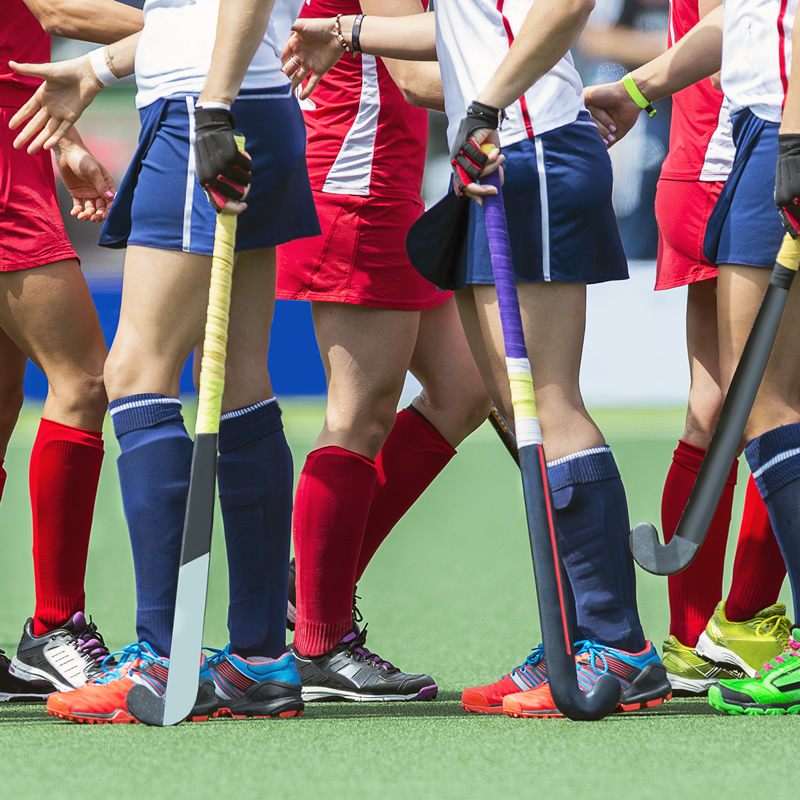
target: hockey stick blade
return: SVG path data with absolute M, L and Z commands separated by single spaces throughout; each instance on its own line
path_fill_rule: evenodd
M 130 690 L 127 700 L 129 711 L 140 721 L 150 725 L 161 726 L 175 725 L 189 716 L 196 701 L 202 646 L 215 494 L 217 443 L 217 434 L 197 434 L 194 444 L 175 608 L 175 616 L 166 694 L 160 697 L 145 685 L 137 685 Z
M 535 415 L 535 400 L 512 263 L 501 188 L 498 174 L 494 173 L 482 182 L 497 187 L 498 194 L 483 197 L 488 241 L 497 294 L 515 422 L 516 436 L 529 536 L 534 568 L 543 645 L 552 697 L 559 711 L 572 720 L 598 720 L 608 715 L 616 709 L 621 693 L 621 684 L 610 674 L 603 674 L 586 694 L 578 685 L 566 580 L 559 552 L 555 514 L 548 482 L 540 427 Z
M 775 264 L 768 287 L 727 393 L 713 434 L 685 508 L 672 538 L 665 546 L 659 542 L 657 529 L 649 523 L 640 523 L 631 532 L 630 543 L 633 557 L 641 567 L 657 576 L 676 574 L 689 566 L 702 545 L 714 515 L 734 460 L 740 447 L 743 434 L 766 368 L 790 289 L 800 261 L 800 240 L 795 240 L 786 234 Z

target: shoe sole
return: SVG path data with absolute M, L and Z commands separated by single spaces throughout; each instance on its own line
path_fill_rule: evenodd
M 233 712 L 228 708 L 220 708 L 215 716 L 220 718 L 237 719 L 235 720 L 248 719 L 267 719 L 290 718 L 301 717 L 303 713 L 303 709 L 298 709 L 266 714 L 237 714 Z
M 752 667 L 733 651 L 712 641 L 712 640 L 705 631 L 699 637 L 695 650 L 698 654 L 710 661 L 721 664 L 734 665 L 743 671 L 750 677 L 754 677 L 758 668 Z
M 764 715 L 769 716 L 800 715 L 800 701 L 794 701 L 783 706 L 755 704 L 751 705 L 740 705 L 729 703 L 723 698 L 719 687 L 715 686 L 709 689 L 709 702 L 712 707 L 718 710 L 734 716 L 759 716 Z
M 345 702 L 393 702 L 416 701 L 429 701 L 434 699 L 437 695 L 439 688 L 435 685 L 423 688 L 414 694 L 408 695 L 396 694 L 372 695 L 360 694 L 352 691 L 332 689 L 317 686 L 303 687 L 302 698 L 304 702 L 336 701 Z
M 462 702 L 461 707 L 466 711 L 471 713 L 492 714 L 503 714 L 503 708 L 502 703 L 494 705 L 480 706 L 468 704 Z
M 656 707 L 668 701 L 673 697 L 671 691 L 668 695 L 661 697 L 645 701 L 626 704 L 619 704 L 616 708 L 613 713 L 622 713 L 634 711 L 641 711 Z M 506 716 L 517 718 L 564 718 L 563 714 L 556 710 L 517 711 L 503 710 Z
M 88 724 L 143 724 L 128 712 L 120 709 L 115 710 L 112 714 L 102 715 L 93 715 L 59 711 L 47 708 L 47 714 L 67 721 Z M 215 712 L 208 715 L 199 715 L 186 718 L 183 722 L 200 722 L 207 721 L 216 717 L 219 712 Z
M 718 678 L 698 679 L 688 679 L 674 674 L 668 673 L 668 679 L 672 688 L 674 696 L 703 696 L 707 694 L 709 687 L 719 680 Z
M 20 661 L 14 656 L 11 660 L 9 668 L 9 673 L 15 677 L 28 682 L 39 681 L 44 681 L 54 686 L 56 691 L 65 692 L 81 687 L 63 681 L 60 678 L 48 673 L 41 669 L 27 665 Z
M 6 693 L 0 692 L 0 703 L 7 702 L 31 703 L 46 702 L 48 694 Z

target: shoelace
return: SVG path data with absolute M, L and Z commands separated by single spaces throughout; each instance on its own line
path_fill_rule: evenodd
M 102 635 L 98 632 L 96 625 L 89 616 L 89 620 L 83 628 L 75 632 L 78 647 L 80 651 L 92 661 L 99 671 L 101 669 L 105 670 L 105 665 L 110 656 L 110 652 L 104 642 Z
M 790 635 L 786 648 L 783 653 L 778 655 L 763 666 L 754 676 L 758 679 L 762 679 L 772 670 L 777 668 L 789 658 L 796 657 L 800 657 L 800 641 L 796 641 L 792 635 Z
M 543 659 L 543 644 L 539 643 L 532 651 L 521 665 L 512 670 L 511 675 L 512 677 L 527 667 L 532 667 L 540 663 Z
M 222 650 L 206 646 L 205 645 L 202 649 L 212 654 L 206 658 L 206 664 L 211 667 L 214 667 L 222 661 L 226 654 L 225 650 Z
M 345 643 L 348 650 L 361 660 L 369 664 L 384 669 L 388 672 L 399 672 L 399 669 L 395 667 L 392 663 L 385 660 L 377 654 L 371 651 L 365 646 L 368 624 L 366 624 L 353 639 Z
M 598 676 L 610 672 L 605 653 L 605 648 L 594 641 L 590 640 L 581 640 L 575 643 L 576 661 L 576 669 L 586 671 L 588 666 L 591 670 L 592 674 Z M 602 669 L 598 670 L 596 661 L 599 659 L 602 664 Z
M 755 631 L 756 635 L 767 637 L 774 636 L 782 641 L 783 646 L 786 647 L 791 635 L 791 623 L 788 618 L 782 615 L 773 615 L 762 620 L 756 627 Z
M 122 678 L 133 668 L 154 661 L 166 661 L 158 656 L 147 642 L 134 642 L 121 650 L 108 654 L 101 664 L 102 673 L 91 681 L 94 683 L 106 684 L 113 680 Z

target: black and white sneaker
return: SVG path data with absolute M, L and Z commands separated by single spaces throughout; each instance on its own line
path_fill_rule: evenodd
M 52 684 L 48 682 L 38 681 L 33 683 L 19 679 L 9 672 L 10 662 L 4 651 L 0 649 L 0 702 L 20 702 L 24 703 L 39 702 L 45 702 L 48 695 L 54 691 Z
M 326 700 L 368 702 L 430 700 L 437 696 L 438 688 L 431 676 L 406 674 L 365 647 L 367 628 L 361 630 L 356 626 L 328 653 L 315 657 L 302 656 L 290 645 L 290 650 L 294 655 L 302 683 L 302 697 L 305 702 Z
M 296 613 L 296 574 L 295 559 L 291 558 L 289 565 L 288 600 L 287 601 L 287 617 L 286 626 L 289 631 L 295 631 Z
M 17 652 L 11 661 L 10 671 L 17 678 L 28 681 L 44 680 L 52 684 L 57 691 L 68 691 L 81 687 L 90 680 L 100 677 L 103 673 L 102 663 L 110 654 L 96 626 L 91 620 L 87 621 L 82 612 L 78 612 L 60 628 L 40 636 L 34 636 L 32 618 L 26 622 Z

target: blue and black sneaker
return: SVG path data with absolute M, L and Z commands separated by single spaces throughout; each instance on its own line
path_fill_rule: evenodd
M 301 715 L 304 707 L 301 692 L 301 684 L 294 658 L 289 652 L 277 659 L 254 657 L 247 659 L 232 652 L 229 644 L 222 650 L 206 649 L 213 654 L 206 659 L 201 672 L 201 678 L 209 678 L 214 682 L 218 703 L 218 716 L 240 719 L 245 718 L 294 717 Z

